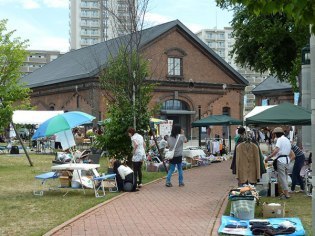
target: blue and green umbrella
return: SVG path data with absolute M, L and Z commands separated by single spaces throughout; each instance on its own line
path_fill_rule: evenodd
M 60 132 L 64 131 L 69 130 L 83 124 L 88 123 L 89 123 L 95 119 L 95 117 L 83 112 L 77 111 L 73 111 L 57 115 L 47 120 L 41 124 L 34 134 L 32 138 L 34 140 L 38 139 L 39 138 L 48 137 Z

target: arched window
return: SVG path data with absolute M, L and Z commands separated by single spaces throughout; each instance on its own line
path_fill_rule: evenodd
M 53 103 L 49 104 L 49 110 L 55 110 L 55 105 L 56 104 Z
M 222 110 L 222 114 L 225 115 L 230 116 L 230 107 L 223 107 Z
M 189 110 L 189 107 L 187 103 L 179 100 L 173 99 L 174 100 L 169 100 L 164 102 L 161 109 L 164 110 Z

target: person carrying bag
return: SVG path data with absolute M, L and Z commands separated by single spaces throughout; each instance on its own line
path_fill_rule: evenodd
M 170 160 L 173 159 L 175 151 L 176 146 L 178 141 L 180 137 L 180 135 L 178 135 L 176 142 L 174 146 L 173 150 L 168 150 L 165 154 L 165 158 L 166 160 Z
M 170 164 L 166 180 L 166 187 L 172 187 L 171 181 L 171 177 L 177 166 L 178 174 L 179 187 L 183 187 L 184 185 L 183 179 L 182 160 L 183 146 L 184 142 L 188 142 L 185 136 L 184 135 L 184 131 L 182 130 L 180 125 L 173 125 L 172 129 L 171 134 L 167 142 L 168 142 L 168 146 L 170 147 L 170 150 L 172 150 L 173 154 L 169 154 L 168 157 L 172 157 L 169 161 Z

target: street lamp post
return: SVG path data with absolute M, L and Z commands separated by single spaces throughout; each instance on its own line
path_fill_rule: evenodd
M 201 105 L 198 105 L 198 118 L 200 121 L 201 117 Z M 202 128 L 200 126 L 199 128 L 199 147 L 201 147 L 201 132 Z
M 310 62 L 311 64 L 310 57 L 310 48 L 308 44 L 307 46 L 302 49 L 302 62 L 301 73 L 302 79 L 301 84 L 302 90 L 301 88 L 302 107 L 303 107 L 309 110 L 311 109 L 311 69 Z M 307 150 L 310 151 L 311 147 L 311 131 L 310 127 L 302 126 L 302 145 L 305 151 Z

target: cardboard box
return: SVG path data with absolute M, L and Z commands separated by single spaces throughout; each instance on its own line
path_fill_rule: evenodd
M 263 218 L 281 218 L 285 217 L 285 204 L 276 203 L 272 203 L 268 204 L 269 203 L 263 203 Z
M 69 176 L 61 176 L 59 177 L 60 183 L 60 187 L 70 187 L 71 183 Z

